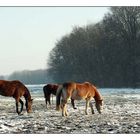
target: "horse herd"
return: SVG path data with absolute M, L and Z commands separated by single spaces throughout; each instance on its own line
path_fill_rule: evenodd
M 50 99 L 52 94 L 56 96 L 56 110 L 62 110 L 62 116 L 68 116 L 67 105 L 68 101 L 71 100 L 71 103 L 74 109 L 76 109 L 75 105 L 74 100 L 82 100 L 82 99 L 86 100 L 85 114 L 88 114 L 87 110 L 88 108 L 88 106 L 90 106 L 92 114 L 94 114 L 94 110 L 91 101 L 94 97 L 95 101 L 95 105 L 98 112 L 101 113 L 103 109 L 103 99 L 99 92 L 95 86 L 89 82 L 80 83 L 72 82 L 67 82 L 60 85 L 56 84 L 48 84 L 43 87 L 44 95 L 47 108 L 48 103 L 51 104 Z M 16 112 L 20 115 L 23 109 L 23 104 L 24 106 L 23 100 L 22 102 L 21 98 L 23 95 L 25 99 L 25 104 L 27 112 L 30 113 L 32 110 L 32 106 L 33 100 L 31 97 L 31 95 L 28 89 L 22 82 L 18 81 L 17 80 L 13 81 L 0 80 L 0 95 L 5 96 L 13 97 L 15 99 L 16 105 Z M 20 111 L 19 110 L 18 105 L 20 102 L 21 106 Z

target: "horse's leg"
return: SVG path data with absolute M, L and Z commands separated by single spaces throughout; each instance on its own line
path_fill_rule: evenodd
M 16 111 L 18 114 L 19 116 L 20 112 L 18 110 L 19 99 L 15 99 L 16 103 Z
M 21 104 L 21 109 L 19 114 L 22 112 L 24 103 L 23 102 L 20 98 L 19 101 Z
M 50 95 L 49 93 L 48 98 L 49 107 L 51 107 L 51 93 Z
M 86 99 L 86 105 L 85 110 L 85 114 L 88 115 L 88 109 L 89 103 L 89 99 Z
M 65 106 L 65 116 L 68 116 L 67 105 L 66 103 Z
M 53 93 L 52 95 L 52 105 L 53 103 Z
M 63 101 L 62 99 L 62 116 L 68 116 L 67 107 L 66 108 L 67 101 Z
M 28 100 L 29 99 L 25 98 L 25 102 L 26 110 L 27 112 L 28 106 Z
M 65 105 L 63 100 L 61 100 L 61 104 L 62 112 L 62 116 L 65 116 Z
M 92 103 L 90 101 L 89 106 L 90 104 L 92 114 L 94 114 L 94 111 Z
M 71 103 L 73 107 L 73 109 L 77 109 L 75 106 L 74 99 L 71 98 Z
M 48 102 L 51 107 L 50 97 L 50 94 L 45 97 L 46 107 L 48 110 Z
M 45 99 L 46 105 L 47 110 L 48 109 L 47 102 L 48 101 L 46 97 Z
M 67 104 L 65 102 L 63 105 L 62 116 L 68 116 L 67 108 Z
M 50 106 L 50 100 L 46 98 L 45 97 L 46 107 L 48 109 L 49 109 L 48 106 L 48 102 Z
M 50 108 L 52 108 L 53 102 L 53 94 L 50 94 L 50 98 L 49 102 Z
M 66 116 L 65 115 L 64 103 L 63 100 L 61 100 L 61 104 L 62 112 L 62 116 Z
M 18 102 L 16 100 L 16 111 L 19 115 L 18 106 Z

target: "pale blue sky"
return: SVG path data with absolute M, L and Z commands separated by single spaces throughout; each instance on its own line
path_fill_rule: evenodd
M 0 75 L 5 75 L 10 74 L 15 71 L 28 70 L 43 69 L 48 67 L 46 66 L 49 53 L 55 45 L 55 42 L 61 38 L 64 35 L 71 32 L 74 26 L 81 26 L 86 25 L 91 23 L 95 23 L 99 21 L 103 18 L 104 14 L 108 12 L 110 8 L 104 7 L 0 7 L 0 66 Z

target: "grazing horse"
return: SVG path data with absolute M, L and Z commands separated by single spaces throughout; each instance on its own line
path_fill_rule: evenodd
M 34 99 L 31 99 L 31 96 L 29 91 L 25 85 L 19 81 L 15 80 L 16 81 L 12 81 L 0 80 L 0 95 L 5 96 L 13 97 L 15 99 L 16 103 L 16 111 L 20 116 L 21 111 L 22 113 L 24 103 L 23 102 L 20 98 L 23 96 L 24 96 L 26 102 L 25 104 L 27 112 L 30 113 L 32 110 L 32 100 Z M 21 107 L 20 112 L 18 109 L 18 105 L 20 101 Z
M 50 106 L 51 104 L 50 100 L 51 94 L 52 94 L 56 96 L 57 92 L 57 91 L 61 90 L 61 85 L 55 84 L 48 84 L 43 87 L 45 101 L 46 103 L 46 107 L 48 108 L 47 106 L 48 102 Z M 72 100 L 71 98 L 71 103 L 74 109 L 76 109 L 74 102 L 73 98 Z M 58 109 L 57 108 L 57 110 L 58 110 Z
M 56 107 L 59 108 L 60 104 L 60 98 L 62 98 L 61 102 L 62 112 L 62 116 L 68 116 L 68 111 L 67 113 L 66 105 L 69 99 L 71 98 L 75 100 L 79 100 L 84 99 L 86 100 L 86 106 L 85 111 L 86 115 L 88 114 L 87 109 L 89 105 L 90 105 L 92 113 L 93 115 L 94 113 L 94 111 L 92 103 L 89 101 L 94 98 L 95 100 L 95 105 L 98 112 L 101 113 L 103 108 L 103 102 L 102 102 L 103 100 L 100 94 L 96 88 L 96 87 L 92 85 L 92 84 L 88 82 L 82 83 L 68 82 L 69 83 L 64 83 L 62 86 L 62 91 L 58 92 L 57 95 L 57 103 Z

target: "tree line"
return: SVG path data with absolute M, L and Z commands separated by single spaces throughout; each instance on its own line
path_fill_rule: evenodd
M 60 83 L 67 81 L 75 81 L 80 82 L 89 81 L 101 87 L 140 87 L 140 26 L 140 7 L 111 7 L 109 12 L 105 15 L 101 21 L 95 24 L 92 24 L 81 27 L 78 26 L 74 27 L 71 33 L 64 36 L 59 40 L 57 42 L 51 52 L 49 56 L 49 60 L 47 63 L 49 67 L 48 72 L 49 75 L 55 82 Z
M 0 76 L 0 79 L 11 80 L 19 80 L 25 84 L 44 84 L 48 83 L 52 81 L 51 78 L 52 77 L 49 77 L 47 70 L 43 69 L 40 69 L 36 70 L 32 70 L 16 71 L 14 72 L 8 76 L 4 77 L 6 76 Z

